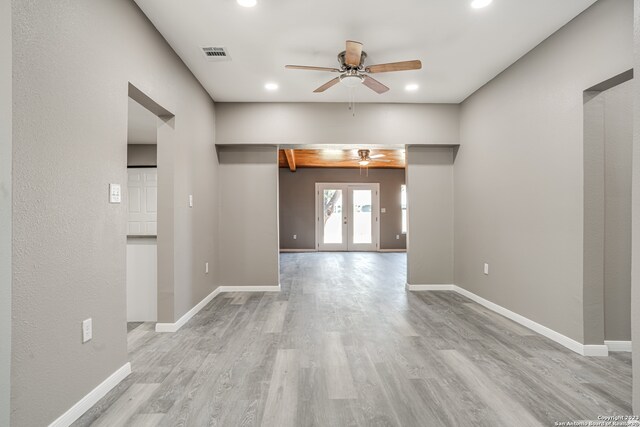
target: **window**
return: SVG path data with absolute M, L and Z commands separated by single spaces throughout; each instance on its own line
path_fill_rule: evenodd
M 402 222 L 402 233 L 405 234 L 407 233 L 407 212 L 406 191 L 406 185 L 401 185 L 401 200 Z

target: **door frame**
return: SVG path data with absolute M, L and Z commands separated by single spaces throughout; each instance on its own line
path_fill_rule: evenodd
M 339 187 L 343 192 L 343 214 L 346 213 L 348 218 L 352 217 L 352 210 L 350 193 L 350 189 L 360 187 L 373 187 L 374 191 L 372 195 L 372 212 L 374 224 L 372 228 L 372 239 L 376 248 L 366 249 L 349 249 L 349 241 L 351 238 L 349 235 L 350 230 L 348 226 L 343 232 L 343 237 L 346 233 L 346 238 L 344 243 L 345 249 L 323 249 L 322 251 L 357 251 L 380 252 L 380 183 L 354 182 L 347 183 L 315 182 L 315 191 L 314 212 L 316 217 L 315 224 L 315 236 L 314 249 L 319 252 L 320 237 L 323 231 L 320 222 L 321 213 L 319 204 L 320 194 L 320 188 L 326 186 Z

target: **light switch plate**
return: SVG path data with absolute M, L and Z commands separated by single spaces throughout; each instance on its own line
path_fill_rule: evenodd
M 382 208 L 380 209 L 381 213 L 386 213 L 386 208 Z
M 92 320 L 93 319 L 89 318 L 82 322 L 82 342 L 85 343 L 91 340 L 92 338 Z
M 489 274 L 489 265 L 488 263 L 484 263 L 484 274 L 487 275 Z
M 205 264 L 205 274 L 208 274 L 209 272 L 209 264 L 207 261 Z
M 109 184 L 109 202 L 115 204 L 121 203 L 121 188 L 120 184 L 116 184 L 113 183 Z
M 192 208 L 193 206 L 193 195 L 189 195 L 189 207 Z

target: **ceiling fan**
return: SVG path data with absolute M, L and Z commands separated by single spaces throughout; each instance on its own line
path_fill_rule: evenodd
M 380 94 L 387 92 L 389 88 L 368 75 L 370 74 L 410 70 L 418 70 L 422 68 L 421 60 L 415 60 L 366 66 L 365 61 L 367 56 L 366 52 L 362 50 L 363 44 L 359 42 L 347 40 L 346 43 L 346 50 L 338 54 L 338 61 L 341 68 L 335 68 L 297 65 L 286 65 L 285 68 L 292 69 L 318 71 L 325 71 L 337 73 L 340 75 L 314 90 L 314 93 L 319 93 L 324 91 L 339 83 L 343 83 L 346 87 L 356 87 L 361 84 L 363 84 L 377 93 Z
M 366 167 L 372 162 L 384 162 L 388 163 L 392 161 L 381 158 L 386 156 L 382 153 L 371 155 L 369 149 L 358 149 L 358 157 L 351 158 L 354 160 L 358 160 L 358 164 L 362 167 Z

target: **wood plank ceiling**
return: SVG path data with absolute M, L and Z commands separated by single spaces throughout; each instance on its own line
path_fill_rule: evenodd
M 281 149 L 279 152 L 279 167 L 284 168 L 290 168 L 292 172 L 299 168 L 360 168 L 359 164 L 358 149 Z M 400 169 L 405 168 L 405 154 L 404 150 L 394 149 L 370 149 L 370 156 L 383 155 L 383 157 L 373 158 L 367 167 L 372 168 L 387 168 Z

